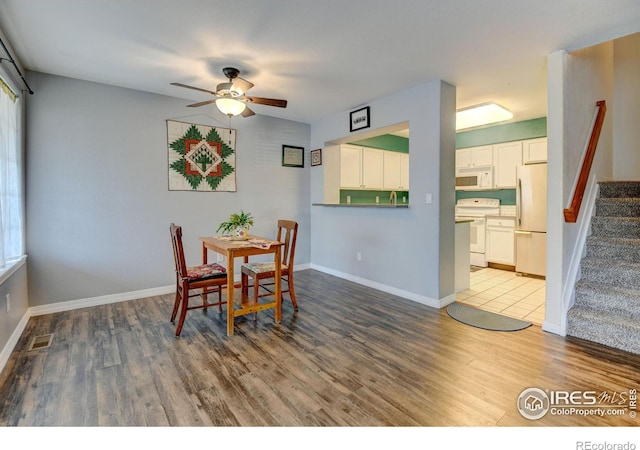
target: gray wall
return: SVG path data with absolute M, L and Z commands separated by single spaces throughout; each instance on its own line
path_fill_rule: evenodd
M 612 145 L 613 139 L 613 42 L 608 42 L 570 53 L 556 52 L 549 57 L 548 108 L 548 193 L 558 192 L 563 195 L 548 195 L 546 306 L 543 329 L 562 334 L 566 332 L 566 308 L 573 289 L 573 278 L 581 253 L 580 233 L 582 222 L 590 218 L 583 212 L 586 208 L 584 201 L 577 223 L 565 223 L 562 211 L 569 204 L 572 187 L 579 172 L 581 156 L 590 135 L 590 129 L 596 108 L 596 102 L 604 99 L 607 103 L 607 113 L 591 170 L 593 180 L 607 180 L 613 177 Z
M 638 119 L 640 115 L 640 87 L 638 83 L 640 79 L 640 32 L 614 41 L 614 103 L 611 113 L 614 118 L 614 175 L 615 179 L 640 180 L 640 152 L 638 144 L 640 140 L 640 127 L 638 127 Z
M 167 286 L 175 283 L 168 227 L 172 221 L 183 226 L 186 257 L 192 265 L 201 259 L 199 236 L 214 234 L 219 223 L 241 209 L 251 212 L 256 219 L 254 234 L 274 237 L 277 218 L 291 218 L 301 223 L 295 265 L 310 263 L 308 158 L 310 135 L 310 125 L 261 115 L 231 119 L 231 127 L 237 129 L 237 193 L 176 192 L 168 190 L 166 120 L 170 119 L 228 128 L 229 120 L 212 108 L 193 109 L 184 107 L 190 101 L 30 71 L 28 78 L 36 94 L 27 99 L 27 243 L 30 306 L 34 306 Z M 281 167 L 281 149 L 283 144 L 305 147 L 306 168 Z
M 455 88 L 438 79 L 418 87 L 371 102 L 371 131 L 409 122 L 410 130 L 409 150 L 410 162 L 410 204 L 408 209 L 385 209 L 312 206 L 312 262 L 313 266 L 384 289 L 432 306 L 440 306 L 454 299 L 454 204 L 455 198 L 454 177 L 455 139 Z M 312 123 L 311 148 L 327 148 L 329 142 L 366 137 L 349 131 L 349 110 L 340 114 Z M 325 166 L 311 168 L 312 203 L 323 202 L 324 192 Z M 433 203 L 425 204 L 426 193 L 432 194 Z M 356 252 L 361 252 L 362 261 L 357 261 Z

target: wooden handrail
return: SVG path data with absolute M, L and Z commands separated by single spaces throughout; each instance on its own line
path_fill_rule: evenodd
M 596 103 L 598 110 L 585 156 L 575 188 L 572 201 L 569 208 L 564 209 L 564 214 L 565 222 L 571 223 L 575 223 L 577 220 L 592 164 L 603 125 L 606 112 L 606 103 L 604 99 Z

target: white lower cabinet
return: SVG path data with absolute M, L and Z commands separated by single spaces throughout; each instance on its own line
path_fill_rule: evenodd
M 490 262 L 508 265 L 515 265 L 515 218 L 509 217 L 494 217 L 488 216 L 486 219 L 486 261 Z

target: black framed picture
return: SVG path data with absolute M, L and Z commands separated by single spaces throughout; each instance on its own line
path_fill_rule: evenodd
M 350 132 L 370 127 L 370 107 L 369 106 L 350 112 Z
M 282 145 L 282 166 L 291 167 L 304 167 L 304 147 L 300 147 L 287 145 Z
M 313 166 L 318 166 L 322 164 L 322 156 L 321 149 L 311 150 L 310 155 L 311 162 L 310 165 Z

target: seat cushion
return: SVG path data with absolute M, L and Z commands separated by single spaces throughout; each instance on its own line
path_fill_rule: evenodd
M 221 277 L 226 277 L 226 268 L 216 263 L 206 264 L 187 268 L 187 275 L 190 279 L 197 280 L 214 278 Z
M 260 274 L 270 272 L 275 272 L 275 262 L 258 262 L 256 263 L 243 263 L 242 268 L 247 270 L 253 273 Z M 283 272 L 287 270 L 287 266 L 283 264 L 281 267 L 281 271 Z

